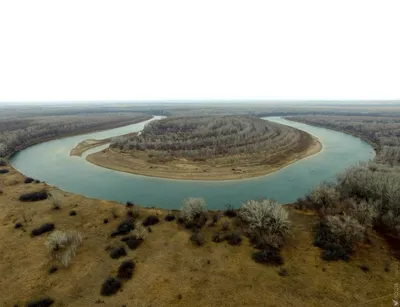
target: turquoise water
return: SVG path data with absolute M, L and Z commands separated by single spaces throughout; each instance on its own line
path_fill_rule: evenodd
M 228 181 L 190 181 L 153 178 L 110 170 L 90 164 L 82 157 L 70 157 L 69 152 L 75 145 L 83 140 L 90 138 L 98 139 L 120 135 L 141 130 L 148 121 L 110 130 L 65 138 L 51 141 L 36 145 L 21 151 L 12 158 L 12 165 L 25 175 L 36 178 L 70 192 L 100 199 L 114 200 L 124 203 L 129 200 L 144 206 L 153 206 L 171 209 L 179 208 L 184 197 L 204 197 L 210 209 L 217 209 L 224 208 L 226 204 L 231 204 L 236 207 L 246 200 L 250 199 L 271 198 L 281 203 L 293 202 L 299 197 L 303 196 L 316 185 L 325 180 L 333 180 L 337 173 L 360 161 L 367 161 L 373 158 L 375 154 L 372 147 L 360 139 L 343 133 L 289 121 L 279 117 L 270 117 L 265 119 L 291 126 L 305 131 L 317 137 L 324 146 L 320 153 L 299 161 L 274 173 L 261 177 L 242 180 Z M 101 150 L 105 145 L 90 150 L 87 154 Z

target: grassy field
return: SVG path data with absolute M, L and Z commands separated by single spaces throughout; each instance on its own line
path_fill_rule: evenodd
M 221 217 L 214 226 L 209 226 L 210 218 L 203 230 L 205 241 L 204 245 L 198 247 L 189 240 L 190 232 L 175 221 L 164 221 L 166 210 L 140 208 L 140 220 L 151 214 L 159 216 L 161 222 L 153 226 L 141 246 L 135 250 L 127 249 L 127 255 L 118 260 L 110 258 L 107 247 L 125 245 L 117 238 L 110 238 L 110 234 L 125 217 L 128 210 L 124 205 L 108 201 L 91 199 L 61 191 L 42 183 L 23 184 L 25 177 L 12 168 L 5 166 L 9 173 L 0 174 L 3 191 L 0 195 L 0 278 L 0 306 L 23 306 L 27 301 L 49 295 L 55 302 L 54 306 L 262 306 L 392 306 L 395 283 L 399 283 L 398 262 L 391 254 L 387 242 L 371 230 L 370 243 L 356 246 L 356 251 L 349 261 L 328 262 L 321 260 L 319 248 L 313 246 L 312 226 L 318 218 L 311 212 L 296 210 L 288 206 L 292 227 L 291 234 L 282 251 L 285 262 L 283 266 L 287 271 L 287 276 L 278 275 L 280 267 L 262 265 L 253 261 L 251 257 L 254 250 L 245 236 L 240 246 L 230 246 L 226 242 L 216 243 L 211 241 L 212 233 L 221 230 L 225 220 L 229 222 L 229 231 L 240 230 L 236 218 Z M 49 260 L 45 242 L 48 234 L 31 238 L 31 230 L 47 222 L 54 223 L 57 230 L 77 230 L 83 235 L 83 243 L 69 267 L 65 268 L 57 262 Z M 132 279 L 124 283 L 122 289 L 115 296 L 105 297 L 100 295 L 101 284 L 109 276 L 115 276 L 119 264 L 125 259 L 134 259 L 136 266 Z M 51 199 L 34 202 L 21 202 L 18 197 L 23 193 L 41 190 L 57 190 L 59 194 L 60 210 L 54 210 Z M 55 264 L 59 269 L 50 275 L 49 270 Z M 358 267 L 365 264 L 370 270 L 365 272 Z M 22 223 L 22 228 L 15 229 L 15 223 Z M 77 213 L 73 216 L 69 215 L 72 209 Z M 108 223 L 104 225 L 104 219 L 108 219 Z M 385 271 L 389 263 L 390 270 Z

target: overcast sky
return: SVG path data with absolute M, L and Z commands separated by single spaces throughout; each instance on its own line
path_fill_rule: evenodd
M 217 0 L 105 1 L 99 0 L 29 1 L 0 0 L 0 101 L 80 101 L 111 100 L 260 99 L 400 99 L 400 1 L 338 0 L 251 1 Z

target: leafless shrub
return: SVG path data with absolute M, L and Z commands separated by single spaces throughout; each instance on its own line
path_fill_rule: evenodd
M 141 224 L 143 223 L 137 222 L 133 231 L 131 232 L 134 237 L 139 240 L 144 240 L 148 233 L 148 231 L 146 227 Z
M 332 216 L 326 216 L 327 225 L 330 231 L 336 240 L 343 243 L 351 243 L 355 241 L 362 242 L 364 241 L 366 228 L 362 225 L 354 218 L 348 215 L 342 215 L 344 216 L 336 215 Z
M 373 222 L 378 215 L 377 205 L 375 203 L 362 200 L 362 201 L 358 203 L 354 201 L 351 201 L 351 206 L 349 210 L 349 214 L 358 221 L 361 225 L 367 226 L 372 226 Z
M 204 235 L 200 232 L 196 232 L 192 233 L 192 234 L 190 238 L 191 241 L 199 246 L 203 245 L 205 242 Z
M 134 206 L 130 208 L 131 209 L 127 211 L 127 215 L 134 219 L 135 220 L 139 218 L 140 216 L 140 210 L 138 206 Z
M 61 207 L 61 196 L 59 192 L 55 190 L 54 190 L 50 193 L 52 204 L 52 208 L 55 210 L 59 210 Z
M 340 194 L 336 189 L 334 186 L 332 186 L 325 184 L 321 184 L 314 188 L 310 196 L 316 210 L 317 209 L 323 209 L 326 214 L 328 210 L 334 210 L 335 204 L 337 204 L 339 200 Z M 328 213 L 332 213 L 334 212 L 330 212 Z
M 203 198 L 185 198 L 182 205 L 181 211 L 181 215 L 183 219 L 187 222 L 192 222 L 196 219 L 195 218 L 201 215 L 205 212 L 207 206 Z
M 396 215 L 392 210 L 389 210 L 388 212 L 382 215 L 381 220 L 382 224 L 387 228 L 393 231 L 394 233 L 399 234 L 400 234 L 400 215 Z
M 272 234 L 276 234 L 284 237 L 288 233 L 290 226 L 290 222 L 288 217 L 288 213 L 284 207 L 277 204 L 275 201 L 266 199 L 261 201 L 249 200 L 243 204 L 240 210 L 239 215 L 244 221 L 248 223 L 249 230 L 254 233 L 263 233 L 268 235 Z
M 77 249 L 82 242 L 82 236 L 78 232 L 72 231 L 67 231 L 67 232 L 56 230 L 49 235 L 48 239 L 45 243 L 49 251 L 51 259 L 55 259 L 60 261 L 66 268 L 75 255 Z
M 272 233 L 267 235 L 268 234 L 258 233 L 260 234 L 253 235 L 252 240 L 253 246 L 258 249 L 264 249 L 268 246 L 271 246 L 275 248 L 279 249 L 283 246 L 284 242 L 284 238 L 280 235 Z
M 224 232 L 225 231 L 229 230 L 230 226 L 230 225 L 229 221 L 226 220 L 222 222 L 221 228 Z

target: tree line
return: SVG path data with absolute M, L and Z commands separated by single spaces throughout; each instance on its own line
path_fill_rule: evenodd
M 290 117 L 291 120 L 302 122 L 313 125 L 325 127 L 331 129 L 347 132 L 361 137 L 369 141 L 374 144 L 377 151 L 376 161 L 389 164 L 390 165 L 400 165 L 400 117 L 384 116 L 374 117 L 376 116 L 335 116 L 309 115 L 307 116 L 298 116 Z
M 65 136 L 118 127 L 142 121 L 151 118 L 151 116 L 135 113 L 94 114 L 88 113 L 79 115 L 47 116 L 36 116 L 21 118 L 1 118 L 0 123 L 0 157 L 6 157 L 14 152 L 43 141 Z

